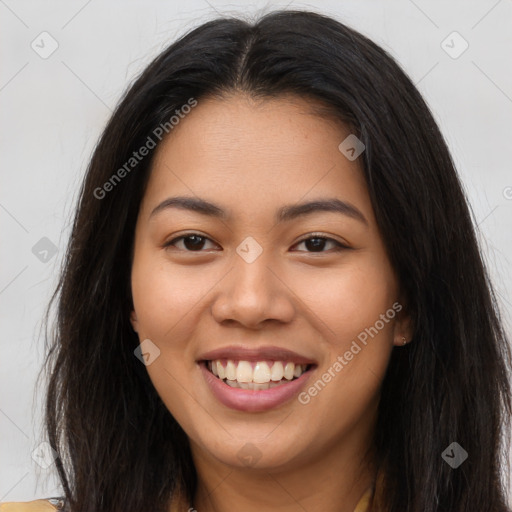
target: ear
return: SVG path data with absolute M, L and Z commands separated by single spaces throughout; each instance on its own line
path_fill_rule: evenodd
M 138 332 L 138 322 L 136 314 L 134 310 L 132 310 L 130 314 L 130 322 L 134 331 L 137 332 Z
M 394 345 L 398 346 L 402 346 L 412 341 L 414 334 L 414 327 L 412 318 L 409 310 L 405 304 L 401 302 L 396 302 L 396 307 L 393 308 L 398 312 L 395 318 L 394 333 Z

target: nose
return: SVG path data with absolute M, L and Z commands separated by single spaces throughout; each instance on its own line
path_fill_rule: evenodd
M 220 290 L 213 303 L 211 309 L 214 319 L 221 324 L 237 324 L 246 328 L 259 330 L 270 322 L 283 323 L 289 322 L 294 318 L 295 310 L 292 292 L 289 285 L 277 269 L 270 266 L 270 262 L 264 251 L 256 260 L 249 263 L 237 255 L 234 259 L 234 267 L 219 284 Z

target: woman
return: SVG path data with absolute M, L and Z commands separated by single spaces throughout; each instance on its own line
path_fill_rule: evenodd
M 121 100 L 95 151 L 82 189 L 59 291 L 57 329 L 48 357 L 47 428 L 69 511 L 280 510 L 421 512 L 508 511 L 504 489 L 502 445 L 512 410 L 509 379 L 510 353 L 491 285 L 479 251 L 466 199 L 443 138 L 420 94 L 390 56 L 365 37 L 330 18 L 307 12 L 273 12 L 252 25 L 237 19 L 221 19 L 204 24 L 169 47 L 151 63 Z

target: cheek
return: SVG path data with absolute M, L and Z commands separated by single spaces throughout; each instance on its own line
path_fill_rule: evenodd
M 393 345 L 393 328 L 396 312 L 392 307 L 396 300 L 396 283 L 391 268 L 377 257 L 373 258 L 360 258 L 358 263 L 316 278 L 302 282 L 308 298 L 308 306 L 315 314 L 323 334 L 325 358 L 314 379 L 301 398 L 301 402 L 314 411 L 312 422 L 319 428 L 324 423 L 332 424 L 334 432 L 347 428 L 347 424 L 362 416 L 367 408 L 373 414 L 380 385 L 384 377 Z
M 293 277 L 291 281 L 296 283 L 294 289 L 307 306 L 307 310 L 311 311 L 325 337 L 337 350 L 341 350 L 362 332 L 376 323 L 379 319 L 381 314 L 385 314 L 396 300 L 396 288 L 391 269 L 384 264 L 375 265 L 371 258 L 361 258 L 360 262 L 333 269 L 305 273 Z M 392 321 L 385 323 L 384 327 L 379 324 L 379 330 L 386 334 L 391 331 Z
M 170 269 L 169 262 L 164 261 L 154 252 L 147 252 L 139 248 L 135 255 L 131 275 L 133 301 L 138 324 L 139 340 L 150 339 L 160 350 L 159 355 L 146 369 L 154 387 L 168 409 L 180 423 L 188 424 L 187 403 L 190 403 L 190 397 L 184 385 L 196 371 L 194 358 L 190 355 L 190 339 L 193 334 L 194 324 L 192 320 L 194 307 L 205 293 L 206 284 L 188 275 L 177 268 Z
M 186 326 L 186 317 L 211 286 L 202 279 L 198 279 L 197 274 L 178 267 L 170 268 L 169 262 L 162 261 L 163 258 L 153 256 L 149 257 L 142 253 L 140 255 L 136 254 L 132 270 L 132 290 L 134 306 L 139 326 L 139 335 L 165 343 L 169 338 L 180 339 L 175 333 Z

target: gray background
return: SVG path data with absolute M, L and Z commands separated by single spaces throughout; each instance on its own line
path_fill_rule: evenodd
M 501 300 L 507 329 L 511 332 L 512 180 L 511 166 L 512 156 L 512 0 L 449 1 L 397 0 L 384 2 L 376 0 L 297 2 L 234 2 L 191 0 L 183 3 L 158 1 L 56 1 L 0 0 L 0 128 L 1 154 L 0 223 L 1 227 L 0 262 L 1 367 L 0 374 L 0 501 L 21 501 L 61 494 L 52 466 L 44 469 L 31 456 L 42 441 L 41 391 L 35 392 L 35 382 L 44 354 L 40 331 L 43 314 L 56 280 L 70 226 L 77 189 L 96 141 L 121 94 L 139 71 L 165 46 L 186 31 L 220 14 L 257 15 L 279 7 L 308 8 L 334 16 L 364 33 L 386 49 L 399 61 L 429 103 L 449 144 L 467 192 L 491 274 Z M 52 43 L 59 47 L 47 57 Z

